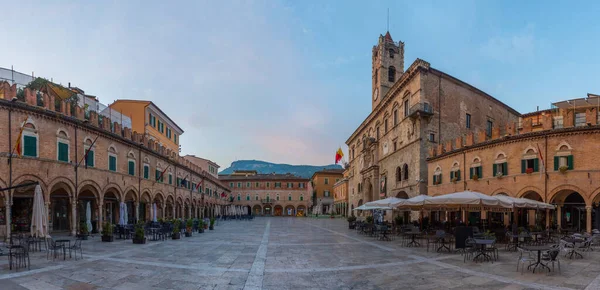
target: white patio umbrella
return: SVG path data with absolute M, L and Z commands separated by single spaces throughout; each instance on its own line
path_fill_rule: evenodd
M 48 237 L 47 227 L 48 225 L 48 221 L 43 197 L 40 185 L 38 184 L 35 188 L 34 193 L 34 197 L 33 206 L 31 227 L 30 232 L 31 236 L 41 238 Z
M 391 207 L 400 208 L 413 209 L 417 209 L 417 210 L 423 207 L 425 203 L 425 201 L 431 198 L 430 196 L 424 195 L 417 195 L 417 196 L 407 199 L 401 199 L 394 203 L 389 204 Z
M 424 207 L 439 207 L 450 206 L 448 207 L 457 206 L 463 207 L 476 206 L 480 206 L 500 208 L 512 208 L 512 204 L 508 202 L 498 199 L 498 198 L 481 193 L 472 191 L 465 191 L 449 194 L 441 195 L 429 198 L 424 201 Z
M 393 208 L 386 206 L 369 206 L 365 204 L 362 205 L 354 209 L 355 210 L 374 210 L 376 209 L 389 210 Z
M 156 203 L 153 203 L 153 222 L 157 222 L 157 208 Z
M 403 199 L 394 197 L 389 197 L 384 199 L 369 202 L 365 203 L 365 205 L 370 206 L 384 206 L 393 207 L 390 205 L 396 204 L 405 200 L 407 199 Z
M 93 228 L 92 229 L 91 216 L 91 201 L 88 201 L 86 207 L 86 225 L 88 229 L 88 232 L 91 232 Z
M 125 225 L 124 214 L 124 210 L 125 212 L 124 206 L 125 206 L 123 202 L 120 202 L 119 207 L 119 222 L 118 224 L 122 226 Z

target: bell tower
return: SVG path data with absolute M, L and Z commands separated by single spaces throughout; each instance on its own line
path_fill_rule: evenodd
M 395 44 L 388 30 L 388 32 L 384 35 L 379 35 L 378 44 L 373 46 L 372 57 L 372 110 L 385 98 L 388 91 L 400 77 L 404 71 L 404 43 L 400 41 Z

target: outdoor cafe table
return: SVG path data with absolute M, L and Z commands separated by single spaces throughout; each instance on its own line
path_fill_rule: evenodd
M 537 251 L 537 262 L 532 264 L 528 266 L 529 270 L 532 266 L 533 268 L 533 273 L 535 273 L 535 270 L 538 266 L 544 268 L 548 269 L 550 272 L 550 268 L 542 263 L 541 260 L 541 252 L 544 251 L 549 251 L 552 247 L 548 245 L 539 245 L 537 246 L 527 246 L 521 247 L 525 250 L 530 251 Z
M 158 235 L 161 229 L 162 228 L 153 227 L 152 228 L 148 228 L 148 230 L 152 237 L 152 241 L 158 241 Z
M 61 240 L 56 240 L 55 242 L 58 246 L 58 244 L 62 245 L 63 251 L 63 260 L 66 260 L 66 249 L 65 244 L 68 244 L 69 249 L 71 246 L 71 240 L 69 239 L 59 239 Z M 70 258 L 71 256 L 71 251 L 70 253 Z
M 377 228 L 380 234 L 379 238 L 380 240 L 384 240 L 391 241 L 390 237 L 388 236 L 390 233 L 389 226 L 382 226 L 378 225 Z
M 488 254 L 486 250 L 486 246 L 495 244 L 495 239 L 474 239 L 476 247 L 477 247 L 478 253 L 473 259 L 473 261 L 475 261 L 479 259 L 479 258 L 487 260 L 492 260 L 490 255 Z
M 407 245 L 407 247 L 411 247 L 412 246 L 416 247 L 420 247 L 420 243 L 415 240 L 416 236 L 421 235 L 421 232 L 417 231 L 408 231 L 403 233 L 406 235 L 410 235 L 411 236 L 411 240 Z

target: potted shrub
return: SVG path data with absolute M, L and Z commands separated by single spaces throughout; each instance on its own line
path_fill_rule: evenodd
M 214 228 L 215 218 L 211 218 L 210 221 L 209 230 L 214 230 Z
M 180 239 L 180 222 L 177 220 L 176 219 L 173 223 L 173 228 L 172 239 L 175 240 Z
M 498 178 L 502 178 L 503 177 L 503 173 L 501 172 L 497 172 L 495 176 Z
M 204 229 L 205 230 L 209 229 L 208 228 L 209 222 L 210 222 L 208 218 L 205 218 L 203 223 Z
M 87 223 L 83 222 L 81 222 L 80 227 L 80 232 L 79 237 L 83 239 L 84 240 L 88 240 L 89 232 L 87 227 Z
M 372 224 L 374 220 L 372 216 L 367 216 L 365 220 L 366 222 L 367 223 Z
M 479 178 L 480 177 L 476 174 L 475 173 L 472 177 L 472 180 L 477 181 Z
M 355 229 L 356 225 L 356 217 L 353 215 L 352 215 L 348 217 L 347 220 L 349 224 L 349 229 Z
M 113 242 L 114 240 L 113 231 L 113 227 L 111 223 L 107 222 L 103 225 L 101 240 L 103 241 L 101 242 Z
M 186 222 L 186 228 L 185 237 L 191 237 L 192 235 L 193 220 L 192 219 L 188 219 Z
M 136 244 L 145 244 L 146 242 L 145 234 L 144 229 L 144 223 L 141 221 L 135 225 L 135 230 L 133 238 L 133 243 Z
M 458 178 L 457 177 L 453 177 L 451 180 L 452 183 L 456 183 L 458 180 Z
M 401 216 L 396 216 L 394 219 L 395 224 L 398 226 L 403 224 L 403 217 Z
M 203 233 L 205 228 L 204 227 L 204 223 L 202 219 L 201 218 L 198 222 L 198 231 L 199 233 Z
M 561 173 L 566 173 L 569 168 L 567 167 L 569 166 L 561 166 L 560 165 L 559 170 Z

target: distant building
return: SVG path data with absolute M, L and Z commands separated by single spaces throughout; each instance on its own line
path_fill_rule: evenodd
M 315 212 L 317 206 L 321 206 L 320 212 L 323 214 L 329 213 L 330 209 L 334 203 L 334 199 L 333 194 L 334 184 L 340 181 L 343 177 L 344 169 L 324 169 L 314 173 L 311 178 L 311 182 L 313 189 L 312 196 L 313 208 L 313 212 Z
M 185 132 L 158 107 L 152 101 L 136 100 L 127 100 L 124 99 L 115 101 L 108 106 L 112 109 L 130 117 L 132 124 L 131 130 L 146 134 L 152 140 L 174 152 L 179 152 L 179 138 Z
M 227 186 L 231 189 L 230 201 L 234 204 L 243 206 L 254 215 L 277 216 L 305 216 L 309 204 L 310 192 L 309 179 L 289 174 L 258 174 L 257 171 L 249 170 L 237 171 L 229 175 L 219 175 L 219 179 Z
M 218 178 L 218 170 L 220 166 L 214 162 L 210 160 L 198 157 L 194 155 L 187 155 L 182 158 L 184 158 L 191 162 L 216 178 Z
M 343 178 L 335 183 L 333 187 L 334 197 L 334 205 L 336 214 L 344 216 L 348 216 L 353 214 L 349 212 L 348 205 L 348 178 L 349 170 L 345 170 L 343 173 Z

